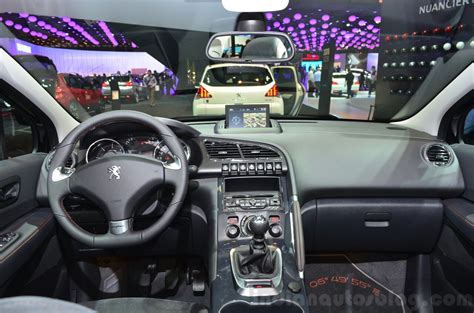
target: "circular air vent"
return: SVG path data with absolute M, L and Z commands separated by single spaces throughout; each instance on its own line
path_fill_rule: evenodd
M 426 161 L 433 165 L 440 167 L 449 166 L 453 161 L 453 155 L 450 148 L 446 145 L 442 144 L 431 144 L 426 146 L 423 152 L 423 156 Z

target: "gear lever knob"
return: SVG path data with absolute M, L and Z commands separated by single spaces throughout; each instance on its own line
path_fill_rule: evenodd
M 257 239 L 264 239 L 265 235 L 269 228 L 269 224 L 267 219 L 263 216 L 260 215 L 253 218 L 250 222 L 249 227 L 250 231 L 254 234 L 254 238 Z

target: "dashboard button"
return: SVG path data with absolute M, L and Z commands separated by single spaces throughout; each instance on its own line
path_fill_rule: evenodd
M 269 174 L 273 174 L 273 163 L 266 163 L 266 173 Z
M 274 224 L 270 226 L 269 233 L 272 237 L 276 238 L 281 236 L 283 232 L 282 227 L 278 224 Z
M 239 165 L 239 171 L 240 175 L 246 175 L 247 173 L 247 164 L 243 163 Z
M 238 237 L 240 233 L 240 228 L 236 225 L 231 224 L 233 225 L 228 225 L 226 229 L 226 236 L 231 239 L 234 239 Z

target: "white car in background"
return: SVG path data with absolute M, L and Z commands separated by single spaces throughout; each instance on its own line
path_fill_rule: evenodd
M 193 102 L 193 116 L 225 115 L 225 106 L 240 104 L 268 104 L 270 107 L 270 114 L 284 115 L 284 101 L 280 93 L 271 69 L 267 65 L 257 64 L 235 64 L 227 63 L 207 66 L 204 72 L 202 80 L 199 86 Z
M 332 87 L 332 95 L 340 96 L 347 95 L 347 84 L 346 80 L 347 72 L 335 72 L 334 74 L 333 72 Z M 359 74 L 355 72 L 354 73 L 354 82 L 351 88 L 354 97 L 355 96 L 356 96 L 359 91 L 360 87 L 359 78 Z

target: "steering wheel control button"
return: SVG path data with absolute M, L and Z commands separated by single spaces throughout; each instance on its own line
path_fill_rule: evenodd
M 233 239 L 237 238 L 240 234 L 240 229 L 237 225 L 233 224 L 229 225 L 228 225 L 226 229 L 226 236 L 231 239 Z
M 269 233 L 272 237 L 277 238 L 282 236 L 283 232 L 282 227 L 278 224 L 272 224 L 269 229 Z

